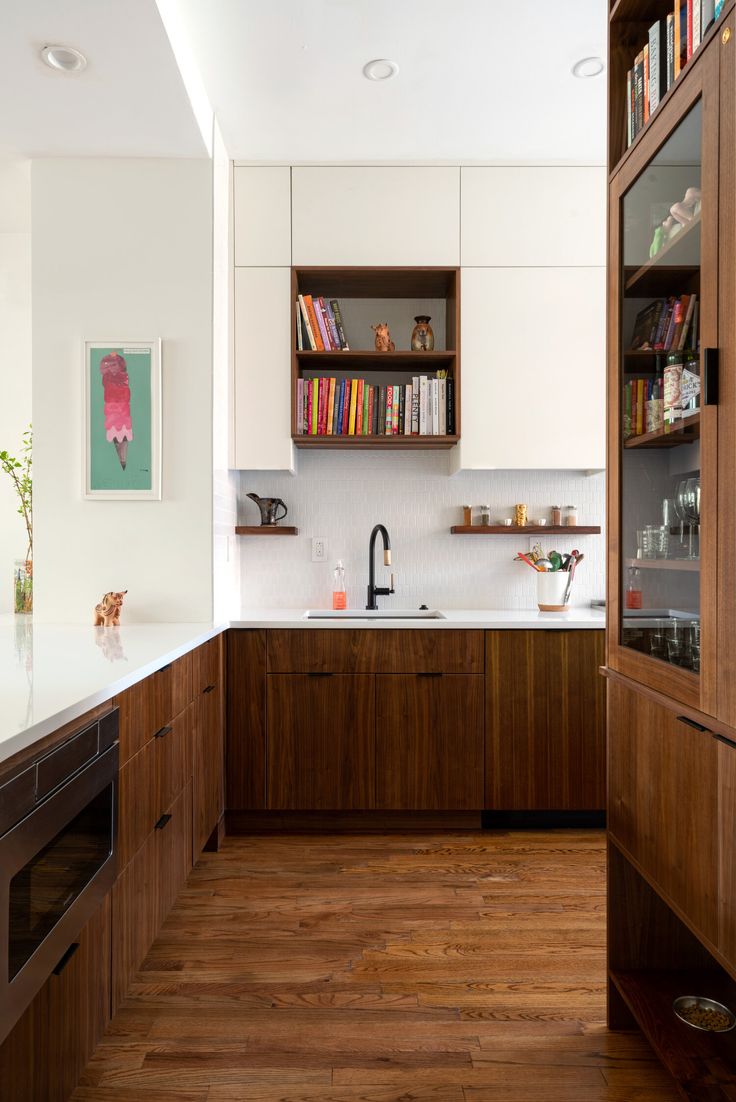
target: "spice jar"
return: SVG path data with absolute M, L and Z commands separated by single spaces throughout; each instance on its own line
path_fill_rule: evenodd
M 565 510 L 565 525 L 569 527 L 577 526 L 577 508 L 572 505 L 568 505 Z
M 562 524 L 562 507 L 556 505 L 552 507 L 552 518 L 551 522 L 552 526 L 556 527 L 560 527 Z
M 481 505 L 480 508 L 480 518 L 479 518 L 481 526 L 490 526 L 490 505 Z
M 516 504 L 514 510 L 514 522 L 517 527 L 525 527 L 527 523 L 527 506 L 524 504 Z
M 468 505 L 462 505 L 463 515 L 463 526 L 468 527 L 472 526 L 472 506 Z

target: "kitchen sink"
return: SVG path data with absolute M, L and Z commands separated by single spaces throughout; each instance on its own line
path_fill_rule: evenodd
M 445 615 L 439 610 L 384 609 L 374 610 L 347 609 L 343 610 L 310 610 L 305 611 L 304 618 L 311 620 L 360 620 L 365 621 L 388 620 L 442 620 L 446 619 Z

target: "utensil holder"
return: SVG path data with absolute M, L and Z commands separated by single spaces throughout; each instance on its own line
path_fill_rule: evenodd
M 555 571 L 539 572 L 537 576 L 537 600 L 539 610 L 543 612 L 554 612 L 567 611 L 570 606 L 564 603 L 565 593 L 570 577 L 569 571 Z

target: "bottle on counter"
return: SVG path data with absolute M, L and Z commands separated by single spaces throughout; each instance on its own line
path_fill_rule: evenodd
M 577 515 L 577 508 L 573 505 L 568 505 L 565 510 L 565 525 L 568 527 L 576 527 L 578 522 Z
M 625 597 L 625 607 L 629 609 L 642 609 L 642 594 L 639 568 L 634 567 L 630 567 L 627 587 Z
M 332 606 L 334 610 L 344 610 L 346 606 L 345 571 L 342 560 L 338 560 L 334 573 L 334 578 L 332 598 Z

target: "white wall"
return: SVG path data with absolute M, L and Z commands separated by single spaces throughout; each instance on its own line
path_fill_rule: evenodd
M 34 161 L 32 172 L 33 401 L 34 405 L 36 529 L 34 611 L 36 620 L 89 622 L 92 608 L 107 589 L 129 589 L 123 618 L 129 621 L 203 621 L 212 615 L 212 185 L 210 160 L 62 159 Z M 163 341 L 163 500 L 159 502 L 84 501 L 81 496 L 83 412 L 82 346 L 85 339 L 147 339 L 160 336 Z
M 16 456 L 19 452 L 23 433 L 31 421 L 31 240 L 30 161 L 0 159 L 0 335 L 0 378 L 2 385 L 2 401 L 0 405 L 0 448 Z M 25 556 L 27 543 L 25 526 L 17 511 L 17 498 L 6 475 L 0 473 L 0 613 L 12 610 L 12 572 L 14 559 Z
M 490 504 L 492 519 L 512 515 L 515 502 L 527 503 L 530 521 L 546 514 L 553 504 L 576 504 L 581 524 L 604 525 L 605 475 L 563 471 L 471 471 L 448 477 L 449 455 L 445 452 L 324 452 L 299 452 L 297 478 L 283 472 L 241 472 L 240 523 L 259 524 L 258 508 L 244 496 L 249 491 L 283 498 L 289 508 L 288 523 L 300 527 L 297 538 L 241 537 L 241 594 L 243 607 L 330 607 L 334 564 L 341 557 L 345 565 L 349 607 L 365 607 L 369 533 L 376 522 L 386 523 L 391 539 L 397 584 L 395 597 L 379 598 L 381 607 L 498 608 L 532 608 L 536 605 L 534 574 L 529 567 L 512 561 L 517 550 L 528 550 L 535 537 L 450 535 L 450 526 L 462 522 L 462 504 Z M 572 529 L 569 535 L 542 538 L 544 549 L 581 550 L 586 556 L 575 577 L 571 603 L 580 607 L 605 594 L 604 563 L 605 535 L 576 535 Z M 324 537 L 328 542 L 328 561 L 324 564 L 311 563 L 311 537 Z M 378 585 L 388 573 L 377 553 Z

